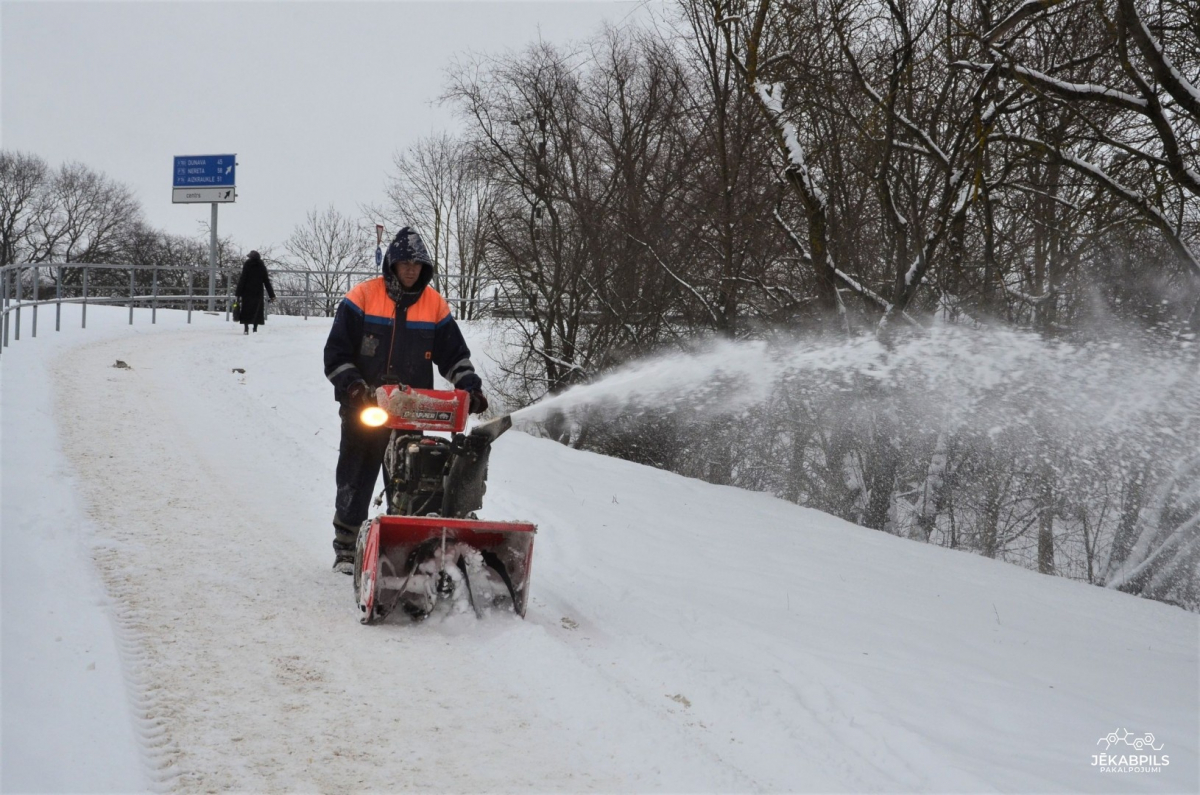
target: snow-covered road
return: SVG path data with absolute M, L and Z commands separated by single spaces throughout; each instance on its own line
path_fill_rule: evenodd
M 495 446 L 483 516 L 538 523 L 528 618 L 462 615 L 362 628 L 357 621 L 349 578 L 331 573 L 330 527 L 338 416 L 319 367 L 326 322 L 274 317 L 261 333 L 246 337 L 214 318 L 187 329 L 81 335 L 73 345 L 46 346 L 59 443 L 78 489 L 94 563 L 108 592 L 137 735 L 148 762 L 147 787 L 187 790 L 560 791 L 1197 791 L 1200 620 L 1180 610 L 869 531 L 769 497 L 701 483 L 511 432 Z M 1157 773 L 1104 773 L 1091 763 L 1099 738 L 1117 729 L 1154 734 L 1171 761 Z M 5 535 L 11 511 L 53 491 L 13 494 L 5 487 Z M 8 369 L 21 361 L 5 351 L 4 389 L 23 383 Z M 488 345 L 476 329 L 472 347 Z

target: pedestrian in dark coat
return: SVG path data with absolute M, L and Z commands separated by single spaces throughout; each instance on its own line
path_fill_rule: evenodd
M 259 253 L 253 249 L 244 264 L 236 289 L 240 311 L 240 319 L 244 326 L 244 334 L 248 334 L 252 325 L 256 333 L 258 325 L 265 323 L 265 304 L 263 298 L 264 286 L 271 302 L 275 301 L 275 295 L 266 266 Z
M 376 388 L 387 382 L 428 389 L 434 386 L 433 366 L 457 389 L 470 393 L 470 413 L 481 413 L 489 407 L 466 343 L 445 299 L 429 285 L 433 275 L 433 263 L 419 235 L 406 226 L 397 234 L 382 261 L 382 275 L 354 286 L 340 304 L 324 349 L 325 374 L 334 387 L 334 397 L 341 405 L 341 440 L 335 476 L 337 485 L 334 523 L 334 569 L 351 575 L 358 529 L 367 517 L 372 490 L 380 474 L 391 429 L 363 427 L 357 416 L 364 406 L 373 403 Z

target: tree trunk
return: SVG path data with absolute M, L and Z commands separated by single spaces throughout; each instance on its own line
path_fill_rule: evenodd
M 1053 469 L 1046 463 L 1041 474 L 1039 493 L 1038 550 L 1038 572 L 1045 574 L 1054 574 L 1054 540 L 1053 535 L 1055 508 L 1054 501 L 1055 486 Z
M 870 472 L 865 474 L 868 486 L 870 490 L 867 507 L 863 522 L 864 526 L 878 530 L 885 530 L 894 490 L 895 480 L 900 461 L 900 456 L 892 441 L 891 422 L 887 420 L 880 420 L 878 429 L 874 436 Z

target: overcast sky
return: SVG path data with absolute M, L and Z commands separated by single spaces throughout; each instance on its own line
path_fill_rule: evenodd
M 237 153 L 238 202 L 220 206 L 218 231 L 246 249 L 282 244 L 309 210 L 330 205 L 357 217 L 360 204 L 380 203 L 394 154 L 420 137 L 458 124 L 450 108 L 435 103 L 445 84 L 445 70 L 452 60 L 469 52 L 517 50 L 537 38 L 564 43 L 588 37 L 604 24 L 646 15 L 645 3 L 632 0 L 529 2 L 61 2 L 1 0 L 0 5 L 0 146 L 39 155 L 53 166 L 76 160 L 134 188 L 151 226 L 178 234 L 197 235 L 210 216 L 210 204 L 171 204 L 173 156 Z

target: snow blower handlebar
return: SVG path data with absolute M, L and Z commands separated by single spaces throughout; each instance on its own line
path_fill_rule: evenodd
M 405 385 L 386 384 L 376 390 L 374 396 L 375 405 L 368 405 L 361 412 L 360 419 L 364 424 L 374 427 L 386 426 L 393 429 L 412 431 L 439 431 L 457 433 L 465 429 L 469 408 L 469 394 L 460 390 L 432 390 L 412 388 Z
M 368 405 L 360 412 L 360 421 L 371 427 L 386 426 L 397 430 L 460 432 L 465 428 L 470 404 L 470 394 L 461 390 L 427 390 L 396 384 L 386 384 L 375 391 L 374 398 L 375 405 Z M 512 426 L 511 416 L 506 415 L 480 424 L 471 430 L 468 439 L 479 444 L 490 444 Z

